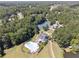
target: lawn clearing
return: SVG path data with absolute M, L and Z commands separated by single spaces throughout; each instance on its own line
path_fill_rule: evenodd
M 54 43 L 50 42 L 53 44 L 51 46 L 49 41 L 48 43 L 38 55 L 34 57 L 41 58 L 63 58 L 63 52 L 61 48 L 60 48 L 56 42 L 52 42 Z M 52 51 L 51 49 L 52 47 Z
M 16 46 L 14 47 L 6 50 L 7 53 L 6 54 L 4 57 L 5 58 L 27 58 L 31 55 L 27 53 L 25 53 L 20 49 L 22 49 L 22 44 L 18 46 Z M 27 52 L 29 51 L 27 49 L 23 48 L 24 49 L 26 49 L 24 51 Z
M 48 44 L 39 52 L 41 53 L 30 54 L 28 53 L 28 49 L 23 46 L 23 44 L 21 44 L 12 48 L 5 50 L 6 54 L 3 58 L 52 58 L 51 49 L 50 51 L 50 46 L 49 41 Z M 62 58 L 63 56 L 63 54 L 60 48 L 59 47 L 56 42 L 53 42 L 52 45 L 52 49 L 54 52 L 55 57 L 58 58 Z
M 64 56 L 63 55 L 63 51 L 59 46 L 57 43 L 57 42 L 54 41 L 52 44 L 52 49 L 55 56 L 55 58 L 63 58 Z
M 32 39 L 32 41 L 38 40 L 37 39 L 39 35 L 40 34 L 35 34 Z
M 51 57 L 48 46 L 50 45 L 48 43 L 41 51 L 37 56 L 34 57 L 39 58 L 51 58 Z

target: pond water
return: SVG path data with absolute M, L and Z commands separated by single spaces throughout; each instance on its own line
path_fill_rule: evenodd
M 69 53 L 65 53 L 64 58 L 79 58 L 79 51 L 77 54 Z

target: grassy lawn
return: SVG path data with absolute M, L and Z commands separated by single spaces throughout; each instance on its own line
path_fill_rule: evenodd
M 38 40 L 37 39 L 39 35 L 40 34 L 35 34 L 32 39 L 32 41 Z
M 36 56 L 34 57 L 39 58 L 51 58 L 50 51 L 49 53 L 50 49 L 48 48 L 49 46 L 49 44 L 48 44 L 40 51 L 42 52 L 38 52 L 40 53 Z
M 51 56 L 50 45 L 48 44 L 37 54 L 29 54 L 28 52 L 29 50 L 27 48 L 23 47 L 23 44 L 16 46 L 12 48 L 6 50 L 6 55 L 2 58 L 51 58 Z M 60 58 L 63 57 L 63 54 L 61 50 L 55 41 L 53 44 L 53 47 L 52 47 L 54 51 L 54 53 L 56 57 L 56 58 Z
M 63 55 L 63 51 L 59 46 L 57 43 L 57 42 L 54 41 L 52 44 L 53 51 L 56 58 L 63 58 L 64 56 Z
M 22 43 L 21 45 L 17 46 L 14 47 L 6 50 L 7 52 L 5 56 L 2 58 L 41 58 L 45 57 L 43 58 L 50 57 L 48 53 L 47 55 L 48 51 L 47 47 L 46 47 L 38 54 L 30 54 L 28 53 L 28 49 L 24 47 L 22 47 Z M 23 50 L 24 51 L 21 50 L 22 48 Z M 46 54 L 46 52 L 47 52 L 47 53 Z
M 46 48 L 44 48 L 44 50 L 38 54 L 29 54 L 28 51 L 30 51 L 27 48 L 25 48 L 22 43 L 21 45 L 16 46 L 6 50 L 6 55 L 3 58 L 37 58 L 38 57 L 38 58 L 41 58 L 41 57 L 48 57 L 49 56 L 49 54 L 46 54 L 46 52 L 47 50 L 45 50 Z M 45 51 L 44 50 L 45 50 Z M 41 54 L 40 54 L 41 53 Z
M 21 49 L 22 49 L 22 44 L 18 46 L 15 46 L 15 47 L 6 50 L 7 53 L 6 53 L 6 55 L 4 56 L 4 58 L 26 58 L 26 57 L 30 57 L 30 54 L 27 53 L 28 52 L 28 49 L 23 48 L 25 52 L 22 51 Z M 26 52 L 26 53 L 25 52 Z
M 49 37 L 51 37 L 53 32 L 55 31 L 53 30 L 49 30 L 45 31 L 42 32 L 46 33 Z
M 51 49 L 50 51 L 50 46 L 49 41 L 48 43 L 42 50 L 36 57 L 39 58 L 52 58 Z M 63 57 L 63 52 L 61 48 L 60 48 L 56 42 L 53 42 L 52 45 L 52 49 L 54 53 L 56 59 L 57 58 L 63 58 L 64 56 Z

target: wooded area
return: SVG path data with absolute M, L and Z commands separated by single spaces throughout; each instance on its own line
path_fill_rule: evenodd
M 26 41 L 32 40 L 30 39 L 37 33 L 39 33 L 39 31 L 37 27 L 37 23 L 41 20 L 42 20 L 46 17 L 51 23 L 52 24 L 54 24 L 56 20 L 60 22 L 60 23 L 64 25 L 64 27 L 56 30 L 52 35 L 55 40 L 60 46 L 61 47 L 67 47 L 71 45 L 73 46 L 77 44 L 79 44 L 79 9 L 78 11 L 79 7 L 76 6 L 72 7 L 68 5 L 62 5 L 57 8 L 52 10 L 53 11 L 49 11 L 50 7 L 47 3 L 47 5 L 45 4 L 46 5 L 42 4 L 27 4 L 29 5 L 9 6 L 0 6 L 0 25 L 1 23 L 0 28 L 0 53 L 3 57 L 4 53 L 4 49 L 7 49 L 12 47 L 16 45 L 18 45 Z M 22 12 L 22 13 L 24 17 L 23 19 L 18 19 L 17 15 L 13 18 L 15 19 L 14 21 L 10 21 L 9 22 L 8 17 L 10 17 L 10 15 L 18 13 L 16 12 L 18 11 Z

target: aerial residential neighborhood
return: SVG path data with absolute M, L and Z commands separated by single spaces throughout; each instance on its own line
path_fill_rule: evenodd
M 38 1 L 40 2 L 36 1 L 26 1 L 9 1 L 11 2 L 5 1 L 7 2 L 2 1 L 2 3 L 0 0 L 0 57 L 3 58 L 79 58 L 79 2 L 75 1 L 64 1 L 66 2 L 62 1 Z

